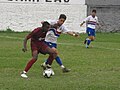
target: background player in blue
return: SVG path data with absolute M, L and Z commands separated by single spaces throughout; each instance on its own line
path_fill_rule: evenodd
M 96 10 L 92 10 L 91 16 L 90 14 L 86 19 L 85 17 L 85 20 L 79 25 L 81 26 L 85 23 L 87 23 L 87 28 L 86 32 L 88 35 L 89 36 L 85 39 L 84 44 L 86 44 L 86 48 L 89 48 L 89 46 L 92 40 L 93 42 L 95 39 L 95 31 L 96 25 L 99 25 L 98 18 L 96 15 Z

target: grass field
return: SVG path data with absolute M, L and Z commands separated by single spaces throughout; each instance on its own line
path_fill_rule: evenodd
M 97 33 L 96 41 L 92 42 L 93 48 L 86 49 L 84 45 L 83 44 L 84 38 L 87 36 L 84 34 L 81 35 L 81 38 L 77 38 L 67 35 L 61 35 L 61 36 L 58 40 L 58 46 L 59 54 L 65 66 L 70 68 L 71 72 L 67 73 L 63 73 L 57 63 L 54 61 L 52 66 L 55 73 L 55 74 L 56 75 L 51 78 L 47 79 L 42 76 L 42 69 L 39 65 L 48 57 L 40 54 L 38 60 L 30 70 L 27 75 L 29 76 L 29 79 L 24 79 L 20 77 L 20 73 L 24 68 L 26 64 L 31 57 L 31 53 L 29 43 L 28 44 L 28 52 L 24 53 L 21 51 L 23 42 L 23 38 L 29 33 L 14 33 L 0 32 L 0 90 L 120 90 L 120 33 Z

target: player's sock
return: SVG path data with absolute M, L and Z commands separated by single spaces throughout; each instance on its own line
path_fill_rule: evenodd
M 27 72 L 32 66 L 36 61 L 35 59 L 31 59 L 27 64 L 24 71 Z
M 87 39 L 86 48 L 88 48 L 91 42 L 92 41 L 88 38 L 87 37 L 86 41 Z
M 90 38 L 88 41 L 87 39 L 87 45 L 89 46 L 91 42 Z
M 86 44 L 87 40 L 87 38 L 85 38 L 84 44 Z
M 63 65 L 60 66 L 62 69 L 66 67 Z
M 62 62 L 59 56 L 58 55 L 55 59 L 57 63 L 61 66 L 62 64 Z
M 24 71 L 22 73 L 26 74 L 28 72 Z

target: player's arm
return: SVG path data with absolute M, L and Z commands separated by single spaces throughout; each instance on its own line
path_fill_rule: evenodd
M 68 31 L 67 34 L 68 34 L 75 37 L 79 37 L 79 33 L 78 32 Z
M 23 42 L 23 47 L 22 51 L 25 52 L 27 51 L 27 41 L 31 38 L 32 34 L 31 32 L 30 34 L 26 36 Z
M 70 31 L 64 26 L 62 26 L 63 33 L 67 33 L 67 34 L 75 37 L 79 37 L 79 33 L 77 32 Z
M 99 27 L 100 25 L 100 24 L 98 20 L 98 17 L 96 21 L 96 22 Z
M 99 22 L 97 17 L 96 24 L 100 29 L 102 26 Z
M 90 20 L 90 16 L 88 16 L 88 17 L 84 19 L 82 23 L 79 25 L 81 26 L 85 23 Z
M 25 52 L 27 51 L 27 41 L 36 33 L 36 29 L 31 32 L 31 33 L 26 36 L 23 42 L 23 47 L 22 51 Z
M 86 22 L 84 21 L 79 25 L 81 26 Z
M 27 51 L 27 40 L 28 40 L 26 36 L 23 43 L 23 47 L 22 51 L 25 52 Z

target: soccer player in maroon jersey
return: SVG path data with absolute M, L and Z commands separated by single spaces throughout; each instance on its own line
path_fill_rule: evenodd
M 21 74 L 21 77 L 25 78 L 29 78 L 28 77 L 26 74 L 28 71 L 37 60 L 38 59 L 38 55 L 39 53 L 44 54 L 49 54 L 49 57 L 47 61 L 47 67 L 52 67 L 49 65 L 51 65 L 53 60 L 55 59 L 57 55 L 57 51 L 51 48 L 47 45 L 46 45 L 44 41 L 45 39 L 46 34 L 50 27 L 50 24 L 48 22 L 44 22 L 43 24 L 42 22 L 42 27 L 39 27 L 35 29 L 29 34 L 25 37 L 24 42 L 24 46 L 22 50 L 25 52 L 26 50 L 27 52 L 27 40 L 31 39 L 31 44 L 32 58 L 31 59 L 27 64 L 24 70 Z

